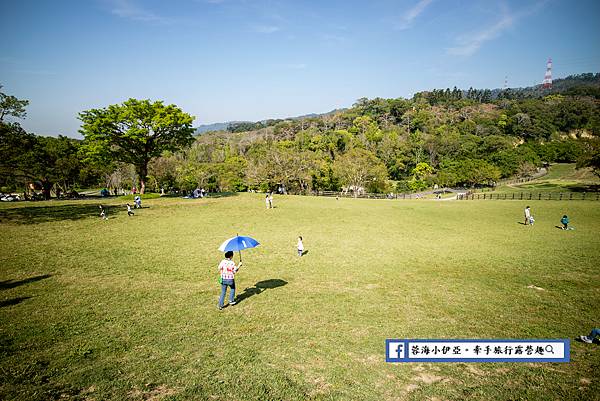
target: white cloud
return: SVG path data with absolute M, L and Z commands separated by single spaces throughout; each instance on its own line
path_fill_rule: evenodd
M 496 38 L 501 35 L 502 32 L 513 25 L 515 21 L 515 17 L 510 15 L 505 15 L 494 25 L 481 31 L 468 35 L 462 36 L 457 39 L 458 45 L 447 49 L 447 54 L 462 56 L 468 56 L 473 54 L 486 42 Z
M 251 27 L 254 32 L 266 34 L 270 34 L 279 31 L 281 28 L 279 26 L 273 25 L 254 25 Z
M 543 8 L 548 0 L 541 0 L 526 8 L 517 13 L 511 13 L 503 2 L 500 4 L 502 8 L 502 16 L 495 24 L 480 31 L 457 37 L 455 41 L 456 45 L 445 50 L 449 55 L 463 56 L 470 56 L 479 50 L 485 43 L 498 37 L 506 30 L 513 26 L 520 19 L 534 14 Z
M 424 12 L 424 11 L 429 5 L 433 0 L 419 0 L 416 4 L 403 15 L 400 22 L 397 25 L 397 29 L 403 30 L 411 27 L 414 21 L 418 16 Z
M 307 68 L 307 64 L 303 63 L 297 63 L 295 64 L 291 63 L 293 64 L 284 64 L 283 66 L 284 68 L 298 70 L 302 70 Z
M 112 6 L 111 13 L 121 18 L 129 19 L 137 21 L 164 23 L 169 22 L 169 20 L 154 13 L 144 8 L 132 0 L 112 0 Z

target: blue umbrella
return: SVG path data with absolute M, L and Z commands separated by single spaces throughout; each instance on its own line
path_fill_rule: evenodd
M 218 249 L 223 252 L 230 251 L 238 251 L 240 255 L 240 261 L 241 259 L 241 252 L 239 251 L 246 249 L 255 247 L 259 245 L 258 241 L 250 237 L 244 236 L 239 236 L 239 235 L 228 239 L 224 241 Z

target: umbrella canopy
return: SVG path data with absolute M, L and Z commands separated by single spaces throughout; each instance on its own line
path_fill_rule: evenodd
M 244 236 L 235 236 L 224 241 L 218 249 L 223 252 L 230 251 L 239 251 L 250 248 L 253 248 L 259 245 L 258 241 L 250 237 Z

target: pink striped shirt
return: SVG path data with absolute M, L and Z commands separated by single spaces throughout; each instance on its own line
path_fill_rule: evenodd
M 224 259 L 220 262 L 219 267 L 219 269 L 221 276 L 223 280 L 233 280 L 234 276 L 238 269 L 233 261 L 228 259 Z

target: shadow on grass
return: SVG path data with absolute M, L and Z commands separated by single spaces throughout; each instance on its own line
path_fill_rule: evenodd
M 20 303 L 25 300 L 32 298 L 28 296 L 24 297 L 19 297 L 2 301 L 0 301 L 0 308 L 3 307 L 16 305 Z
M 231 197 L 238 196 L 238 193 L 234 192 L 224 192 L 222 193 L 211 193 L 204 198 L 206 198 L 210 199 L 211 198 L 216 198 Z
M 286 285 L 287 281 L 279 279 L 268 279 L 270 280 L 265 280 L 257 282 L 253 287 L 246 288 L 243 292 L 236 297 L 235 301 L 238 303 L 252 296 L 262 293 L 268 289 L 272 289 Z
M 0 284 L 0 290 L 2 290 L 14 288 L 29 283 L 38 281 L 51 277 L 50 273 L 45 275 L 43 275 L 31 277 L 23 280 L 17 280 L 19 281 L 11 280 L 1 281 Z
M 301 255 L 303 256 L 309 253 L 309 251 L 308 250 L 304 250 Z
M 574 192 L 600 192 L 600 185 L 594 184 L 589 185 L 581 184 L 577 184 L 573 185 L 567 185 L 566 187 L 569 191 Z
M 0 222 L 13 222 L 19 224 L 35 224 L 49 222 L 68 220 L 77 220 L 92 217 L 99 217 L 100 212 L 98 204 L 73 204 L 69 205 L 28 206 L 24 207 L 18 207 L 0 210 Z M 114 207 L 105 207 L 109 215 L 117 209 Z

